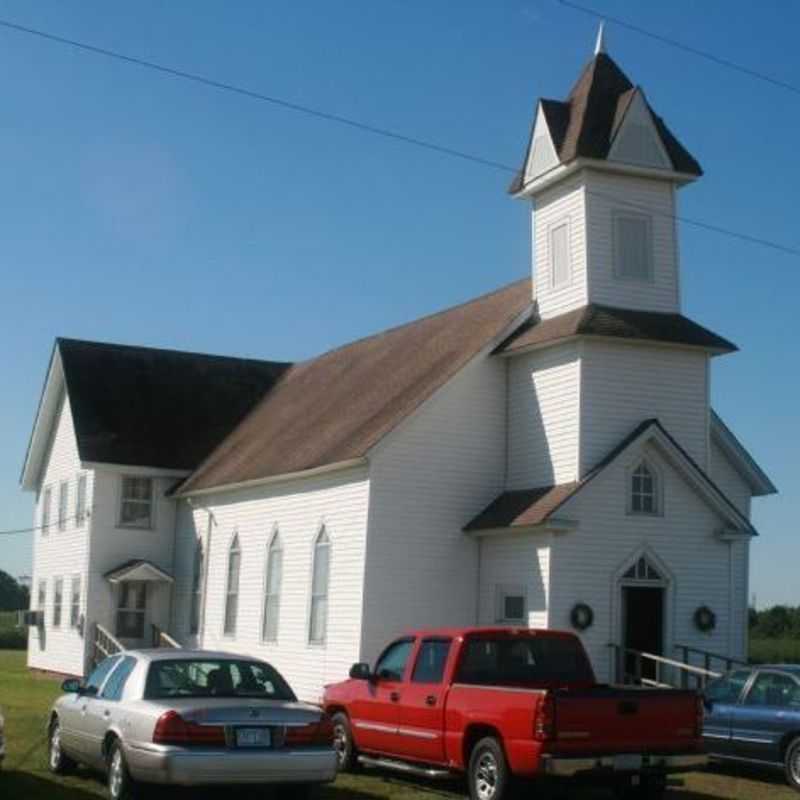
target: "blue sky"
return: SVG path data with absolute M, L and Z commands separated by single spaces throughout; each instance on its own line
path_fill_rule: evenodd
M 5 370 L 0 406 L 0 529 L 30 525 L 33 498 L 18 491 L 19 472 L 53 339 L 58 335 L 276 359 L 297 359 L 469 298 L 527 274 L 530 261 L 528 208 L 505 195 L 508 175 L 5 30 L 0 30 L 0 360 Z M 564 97 L 592 49 L 597 22 L 552 0 L 457 3 L 387 0 L 261 2 L 57 0 L 3 0 L 0 17 L 216 78 L 511 164 L 520 161 L 537 96 Z M 743 352 L 714 362 L 713 404 L 783 491 L 779 496 L 755 502 L 754 520 L 763 535 L 753 546 L 752 587 L 760 604 L 799 601 L 798 397 L 797 300 L 800 290 L 800 258 L 681 226 L 682 282 L 685 313 L 739 344 Z M 608 50 L 704 166 L 706 178 L 681 193 L 681 213 L 800 248 L 796 207 L 800 97 L 609 25 Z M 800 72 L 800 5 L 727 1 L 650 4 L 586 0 L 592 7 L 792 82 Z M 30 570 L 30 534 L 0 539 L 0 568 L 18 574 Z

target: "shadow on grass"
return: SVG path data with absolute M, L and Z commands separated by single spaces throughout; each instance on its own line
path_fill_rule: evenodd
M 0 776 L 0 795 L 4 798 L 24 800 L 96 800 L 98 791 L 89 791 L 83 788 L 65 785 L 56 777 L 49 778 L 26 772 L 4 770 Z M 97 788 L 96 781 L 89 784 L 93 789 Z

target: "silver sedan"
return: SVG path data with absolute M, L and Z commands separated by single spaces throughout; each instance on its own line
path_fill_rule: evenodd
M 185 785 L 288 784 L 301 793 L 312 784 L 332 781 L 337 773 L 331 721 L 319 707 L 300 703 L 282 676 L 266 662 L 219 652 L 157 649 L 124 652 L 103 660 L 85 682 L 67 679 L 61 687 L 65 693 L 54 703 L 48 722 L 50 770 L 61 774 L 79 763 L 106 772 L 111 800 L 126 800 L 134 795 L 138 783 Z

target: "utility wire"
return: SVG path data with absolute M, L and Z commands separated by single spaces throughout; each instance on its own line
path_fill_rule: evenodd
M 58 519 L 45 525 L 40 525 L 31 527 L 5 530 L 0 530 L 0 536 L 5 535 L 12 535 L 42 531 L 52 532 L 56 534 L 68 533 L 66 529 L 60 529 Z M 91 515 L 91 511 L 87 511 L 79 518 L 78 514 L 64 518 L 64 524 L 73 521 L 83 523 L 88 520 Z
M 598 19 L 606 21 L 623 28 L 717 64 L 800 95 L 800 87 L 754 69 L 655 32 L 641 27 L 625 20 L 605 14 L 567 0 L 557 0 L 561 5 Z
M 22 25 L 0 18 L 0 27 L 61 44 L 217 89 L 230 92 L 330 122 L 341 124 L 369 133 L 422 148 L 445 155 L 514 174 L 518 172 L 517 168 L 506 164 L 358 120 L 249 89 L 150 61 Z M 658 211 L 639 206 L 650 214 L 662 216 L 711 232 L 773 249 L 791 255 L 800 256 L 800 250 L 777 242 L 753 236 L 699 220 Z M 591 14 L 595 12 L 562 0 L 563 4 Z M 598 197 L 604 197 L 636 207 L 636 204 L 594 192 Z M 616 24 L 625 25 L 622 21 L 608 18 Z

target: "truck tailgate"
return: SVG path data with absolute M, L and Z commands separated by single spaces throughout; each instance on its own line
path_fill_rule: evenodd
M 599 686 L 588 690 L 573 692 L 555 692 L 555 731 L 554 752 L 569 754 L 604 752 L 668 753 L 693 751 L 699 743 L 697 693 L 686 691 Z

